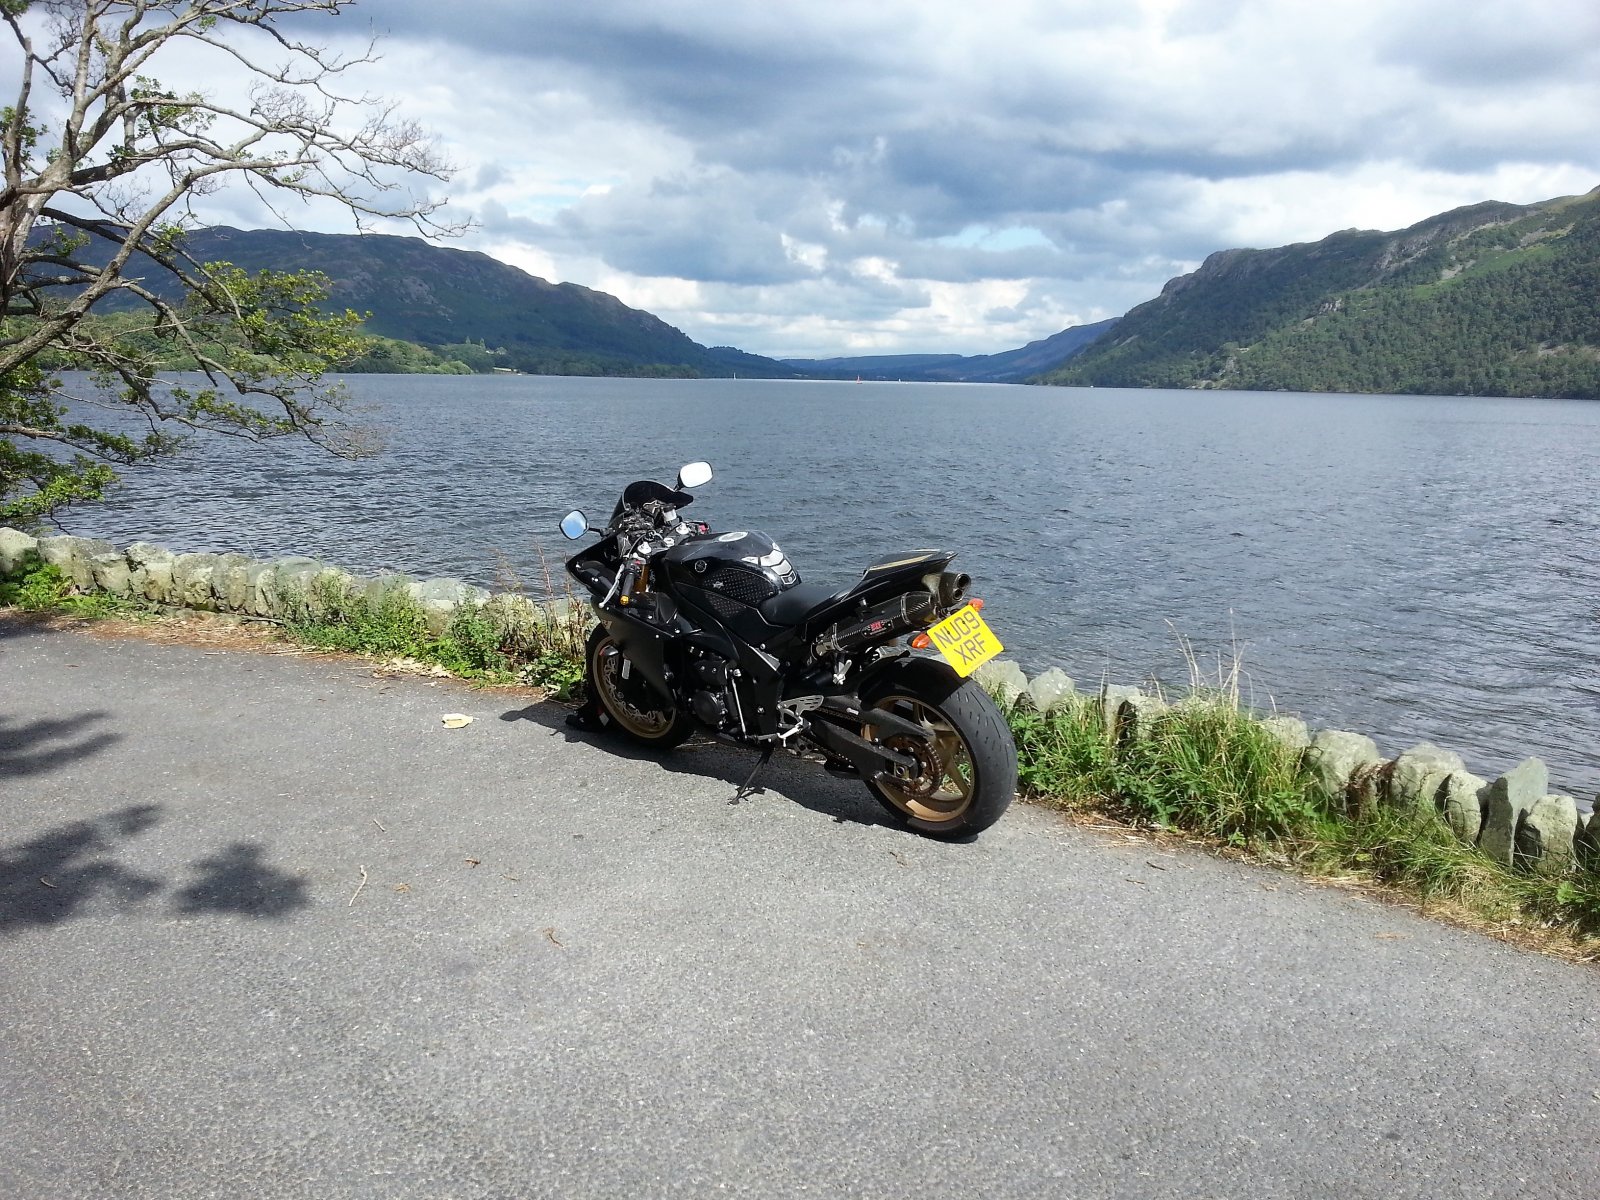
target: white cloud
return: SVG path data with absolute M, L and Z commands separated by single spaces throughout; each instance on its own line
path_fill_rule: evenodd
M 1590 0 L 1527 0 L 1515 6 L 1381 0 L 1143 0 L 1139 3 L 919 0 L 769 0 L 624 0 L 597 6 L 554 0 L 479 0 L 471 6 L 388 0 L 355 9 L 356 22 L 304 22 L 303 36 L 356 46 L 363 14 L 389 30 L 383 61 L 358 79 L 437 132 L 461 171 L 451 189 L 457 208 L 483 221 L 462 243 L 538 273 L 610 291 L 706 341 L 767 353 L 822 355 L 843 350 L 992 352 L 1126 310 L 1214 249 L 1315 239 L 1342 227 L 1397 228 L 1451 207 L 1489 199 L 1529 202 L 1600 185 L 1593 116 L 1600 108 L 1600 9 Z M 236 225 L 265 215 L 247 198 L 225 197 L 214 211 Z M 292 217 L 315 227 L 346 228 L 321 211 Z M 194 67 L 204 85 L 229 86 L 211 67 Z

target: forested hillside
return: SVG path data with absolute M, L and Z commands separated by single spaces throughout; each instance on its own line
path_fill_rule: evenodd
M 1160 297 L 1129 312 L 1111 334 L 1041 381 L 1060 384 L 1600 398 L 1600 195 L 1596 192 L 1527 206 L 1487 203 L 1442 214 L 1399 232 L 1344 231 L 1314 243 L 1263 250 L 1230 250 L 1211 255 L 1197 272 L 1170 281 Z
M 370 313 L 365 328 L 372 334 L 429 348 L 434 354 L 415 355 L 382 341 L 357 369 L 440 369 L 451 361 L 479 371 L 497 367 L 547 374 L 716 375 L 794 375 L 776 362 L 727 347 L 706 348 L 651 314 L 628 306 L 612 295 L 569 283 L 551 283 L 481 253 L 437 247 L 417 238 L 376 235 L 358 236 L 217 227 L 186 234 L 184 249 L 197 261 L 227 261 L 249 272 L 319 270 L 332 282 L 326 308 Z M 175 296 L 170 276 L 135 257 L 128 274 L 146 274 L 152 288 Z

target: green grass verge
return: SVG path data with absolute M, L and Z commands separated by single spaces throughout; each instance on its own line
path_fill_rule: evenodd
M 397 656 L 438 666 L 458 676 L 488 682 L 533 684 L 564 698 L 573 695 L 582 681 L 584 648 L 590 622 L 582 608 L 571 604 L 563 611 L 531 602 L 518 595 L 499 594 L 481 607 L 461 606 L 441 633 L 431 633 L 425 612 L 402 587 L 374 592 L 351 583 L 347 578 L 331 574 L 317 577 L 307 591 L 281 596 L 286 634 L 294 641 L 315 647 L 361 653 Z
M 1299 757 L 1224 693 L 1199 690 L 1163 711 L 1133 736 L 1112 736 L 1097 697 L 1077 695 L 1045 714 L 1034 710 L 1025 698 L 1006 710 L 1019 750 L 1019 774 L 1024 794 L 1062 808 L 1097 811 L 1156 828 L 1180 829 L 1262 854 L 1282 855 L 1316 835 L 1327 819 Z
M 458 676 L 484 682 L 533 684 L 564 698 L 573 694 L 582 680 L 584 647 L 589 623 L 586 613 L 574 606 L 562 612 L 510 595 L 499 595 L 480 608 L 461 608 L 443 632 L 431 633 L 425 612 L 402 587 L 370 594 L 344 577 L 331 574 L 318 577 L 307 591 L 282 596 L 284 634 L 289 640 L 311 647 L 402 658 L 442 668 Z M 64 573 L 31 551 L 11 574 L 0 576 L 0 606 L 41 613 L 54 612 L 89 618 L 152 617 L 160 611 L 155 604 L 98 592 L 76 594 Z

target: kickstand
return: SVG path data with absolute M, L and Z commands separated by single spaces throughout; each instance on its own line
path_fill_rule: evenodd
M 752 785 L 756 778 L 772 759 L 775 747 L 773 743 L 769 742 L 763 747 L 760 758 L 749 776 L 744 783 L 736 792 L 730 804 L 736 805 L 753 794 Z

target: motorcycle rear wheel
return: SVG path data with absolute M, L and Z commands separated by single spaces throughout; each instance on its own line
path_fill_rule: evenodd
M 604 626 L 597 626 L 588 641 L 586 655 L 587 683 L 593 694 L 620 732 L 635 742 L 657 749 L 671 749 L 686 740 L 693 731 L 693 719 L 673 705 L 660 706 L 659 698 L 653 697 L 644 705 L 639 704 L 640 698 L 650 695 L 650 687 L 641 679 L 629 680 L 622 677 L 624 658 Z
M 992 699 L 974 681 L 961 679 L 941 664 L 920 658 L 897 662 L 895 672 L 868 683 L 862 692 L 863 709 L 880 708 L 925 727 L 932 735 L 932 747 L 909 736 L 888 736 L 884 745 L 922 760 L 920 774 L 897 770 L 890 779 L 865 781 L 870 791 L 900 823 L 924 835 L 940 839 L 973 836 L 997 822 L 1016 795 L 1017 751 L 1010 729 Z M 874 737 L 869 711 L 863 711 L 863 736 Z

